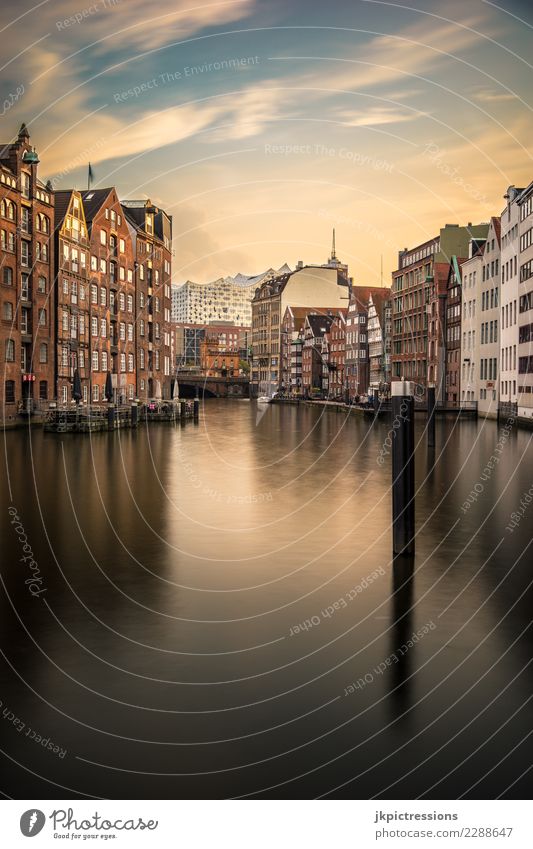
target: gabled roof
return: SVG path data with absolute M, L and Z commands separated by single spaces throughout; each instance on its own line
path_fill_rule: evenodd
M 374 289 L 370 292 L 369 301 L 370 297 L 378 315 L 383 310 L 385 303 L 391 299 L 391 289 L 384 287 L 385 288 Z
M 386 291 L 390 294 L 390 289 L 385 289 L 382 287 L 358 286 L 352 286 L 350 297 L 350 306 L 355 304 L 364 310 L 367 310 L 370 297 L 370 295 L 378 294 L 381 292 Z
M 497 240 L 499 246 L 501 246 L 501 218 L 493 216 L 491 220 Z
M 308 314 L 306 321 L 312 332 L 314 337 L 321 337 L 328 332 L 333 321 L 334 316 L 330 315 L 326 315 Z
M 67 190 L 60 190 L 54 191 L 55 211 L 55 222 L 56 230 L 60 228 L 69 208 L 71 200 L 74 190 L 71 189 Z
M 115 191 L 112 186 L 108 188 L 98 189 L 89 189 L 91 190 L 81 192 L 85 214 L 86 224 L 90 227 L 94 218 L 104 204 L 111 192 Z

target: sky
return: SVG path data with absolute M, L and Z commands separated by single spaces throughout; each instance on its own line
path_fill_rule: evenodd
M 92 164 L 96 187 L 116 185 L 121 198 L 149 198 L 173 215 L 173 282 L 204 281 L 238 273 L 254 274 L 272 266 L 326 262 L 330 252 L 332 227 L 336 228 L 337 253 L 358 285 L 388 285 L 400 249 L 431 239 L 445 223 L 479 223 L 501 213 L 508 185 L 526 186 L 532 179 L 533 8 L 529 2 L 474 0 L 383 2 L 379 0 L 229 0 L 225 2 L 190 0 L 94 0 L 43 0 L 37 3 L 3 0 L 1 18 L 2 143 L 13 139 L 24 120 L 41 159 L 40 176 L 58 188 L 86 188 L 88 161 Z

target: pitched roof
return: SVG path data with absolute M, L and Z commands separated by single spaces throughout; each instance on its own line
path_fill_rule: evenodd
M 309 325 L 312 331 L 314 337 L 320 337 L 328 332 L 335 316 L 329 315 L 308 314 L 306 321 Z
M 371 296 L 373 304 L 378 314 L 382 311 L 386 302 L 391 299 L 391 289 L 384 287 L 379 289 L 371 291 L 369 298 Z
M 360 308 L 367 309 L 369 301 L 370 295 L 374 296 L 375 293 L 386 291 L 390 294 L 390 289 L 384 289 L 384 287 L 360 286 L 352 286 L 350 297 L 350 305 L 357 304 Z
M 90 227 L 94 218 L 110 194 L 113 190 L 113 186 L 109 188 L 97 189 L 89 189 L 91 190 L 81 192 L 83 203 L 86 222 L 89 227 Z
M 56 229 L 60 228 L 69 207 L 72 195 L 74 190 L 70 189 L 68 190 L 58 190 L 54 191 L 55 221 Z

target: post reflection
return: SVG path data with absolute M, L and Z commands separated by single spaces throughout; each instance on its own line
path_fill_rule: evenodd
M 391 647 L 390 656 L 392 660 L 390 671 L 389 703 L 393 719 L 400 721 L 406 721 L 408 717 L 406 713 L 409 709 L 412 699 L 412 684 L 411 677 L 414 657 L 413 650 L 406 650 L 406 644 L 413 632 L 414 569 L 414 557 L 409 555 L 399 555 L 393 560 L 392 585 L 392 608 Z

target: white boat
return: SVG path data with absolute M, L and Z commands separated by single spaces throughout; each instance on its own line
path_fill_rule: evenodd
M 258 404 L 264 404 L 271 403 L 276 395 L 276 392 L 272 393 L 271 388 L 271 384 L 267 384 L 266 382 L 262 382 L 259 386 L 260 393 L 257 399 Z

